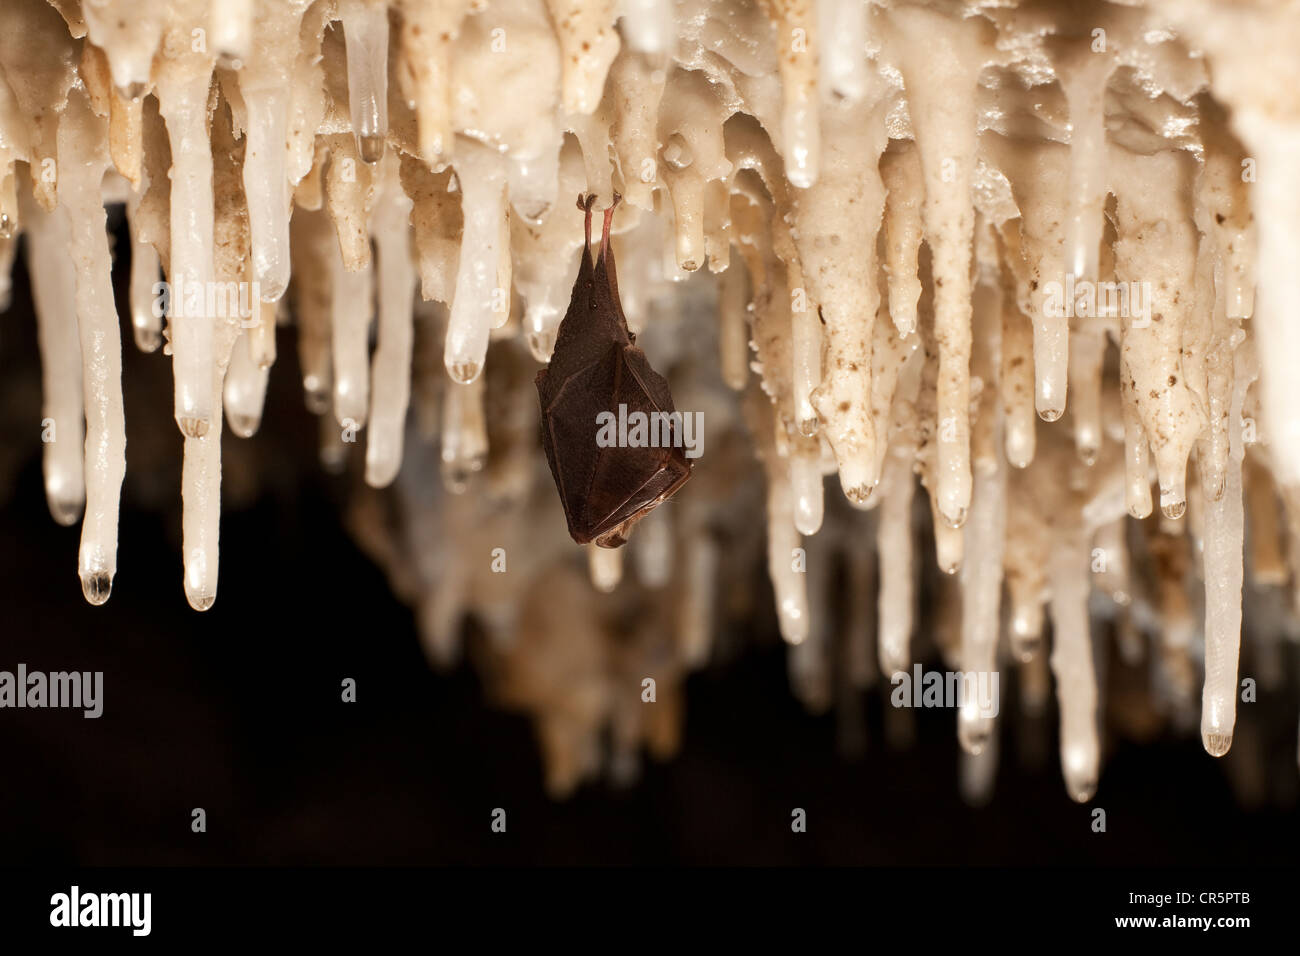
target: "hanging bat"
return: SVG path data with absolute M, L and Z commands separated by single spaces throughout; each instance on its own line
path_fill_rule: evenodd
M 633 525 L 677 491 L 690 476 L 691 464 L 683 449 L 680 418 L 676 414 L 666 380 L 651 368 L 642 350 L 636 347 L 620 305 L 610 233 L 613 213 L 621 197 L 615 194 L 613 203 L 606 211 L 598 258 L 593 266 L 590 250 L 593 195 L 577 200 L 585 215 L 586 242 L 568 310 L 560 326 L 550 363 L 536 378 L 541 407 L 543 447 L 564 508 L 570 534 L 576 542 L 614 548 L 625 544 Z M 660 447 L 607 447 L 597 440 L 602 413 L 617 416 L 635 411 L 647 415 L 669 412 L 673 440 L 659 442 Z

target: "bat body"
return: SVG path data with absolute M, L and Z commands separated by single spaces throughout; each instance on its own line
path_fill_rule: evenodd
M 593 541 L 604 548 L 624 545 L 633 525 L 684 485 L 692 466 L 683 449 L 680 419 L 671 415 L 675 410 L 666 380 L 651 368 L 642 350 L 636 347 L 621 308 L 609 232 L 615 204 L 606 211 L 599 256 L 593 265 L 590 250 L 592 196 L 578 202 L 585 212 L 587 239 L 569 307 L 559 329 L 549 367 L 538 372 L 536 380 L 542 412 L 542 442 L 564 509 L 571 536 L 581 545 Z M 658 447 L 623 447 L 598 441 L 602 413 L 616 416 L 640 413 L 649 417 L 669 412 L 672 441 L 660 441 Z

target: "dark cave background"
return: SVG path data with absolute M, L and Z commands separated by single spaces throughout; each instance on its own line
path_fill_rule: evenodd
M 262 431 L 249 441 L 227 436 L 220 583 L 216 606 L 202 615 L 187 606 L 181 583 L 179 500 L 181 439 L 171 419 L 170 359 L 137 353 L 126 325 L 125 262 L 115 272 L 123 334 L 128 454 L 116 582 L 109 603 L 96 609 L 83 600 L 75 569 L 80 528 L 58 528 L 46 510 L 40 470 L 39 361 L 22 251 L 14 269 L 13 304 L 0 324 L 0 669 L 103 670 L 105 710 L 97 721 L 72 711 L 0 710 L 0 864 L 909 864 L 1292 864 L 1300 850 L 1296 753 L 1296 646 L 1288 647 L 1285 693 L 1242 706 L 1234 750 L 1220 762 L 1206 756 L 1196 736 L 1163 734 L 1147 744 L 1106 737 L 1099 794 L 1088 806 L 1067 799 L 1057 762 L 1055 709 L 1028 723 L 1004 707 L 997 781 L 989 804 L 970 808 L 958 796 L 958 748 L 952 711 L 917 710 L 911 749 L 894 749 L 886 741 L 882 690 L 853 701 L 865 709 L 866 736 L 855 754 L 835 714 L 810 716 L 791 695 L 773 620 L 758 621 L 738 658 L 713 664 L 688 680 L 682 752 L 668 763 L 645 762 L 640 782 L 627 789 L 597 782 L 559 803 L 544 795 L 539 755 L 529 718 L 490 707 L 469 659 L 445 675 L 431 671 L 420 648 L 411 611 L 391 596 L 383 576 L 360 552 L 342 525 L 348 482 L 323 473 L 316 454 L 318 426 L 302 405 L 292 333 L 282 333 Z M 1268 754 L 1266 775 L 1229 772 L 1253 750 Z M 490 832 L 491 811 L 506 808 L 508 833 Z M 345 676 L 359 683 L 356 704 L 339 701 Z M 191 809 L 206 809 L 207 833 L 191 833 Z M 794 807 L 807 810 L 808 832 L 790 832 Z M 1107 833 L 1091 831 L 1093 807 L 1107 810 Z

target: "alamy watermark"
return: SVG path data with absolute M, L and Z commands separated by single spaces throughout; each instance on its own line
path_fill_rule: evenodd
M 51 896 L 50 925 L 57 928 L 96 927 L 130 927 L 134 936 L 148 936 L 151 931 L 151 893 L 104 893 L 82 892 L 79 886 L 73 884 L 68 893 L 57 893 Z
M 16 672 L 0 671 L 0 708 L 62 708 L 83 710 L 83 717 L 89 719 L 101 717 L 103 710 L 103 672 L 55 672 L 29 671 L 25 664 L 19 663 Z
M 1078 279 L 1072 274 L 1067 274 L 1064 283 L 1049 280 L 1043 287 L 1045 296 L 1044 311 L 1049 317 L 1064 318 L 1124 317 L 1133 319 L 1132 327 L 1144 328 L 1150 325 L 1152 296 L 1150 282 L 1141 281 L 1113 282 Z
M 187 280 L 182 274 L 173 282 L 161 281 L 154 283 L 151 290 L 154 296 L 152 311 L 155 318 L 169 317 L 173 319 L 188 317 L 238 318 L 243 328 L 250 328 L 257 325 L 260 314 L 260 282 Z
M 657 411 L 651 412 L 629 411 L 626 404 L 620 403 L 617 413 L 605 410 L 596 415 L 597 434 L 596 441 L 600 448 L 680 447 L 685 449 L 685 456 L 692 459 L 700 457 L 703 451 L 703 412 L 690 413 Z
M 923 671 L 920 663 L 915 663 L 912 672 L 898 671 L 890 678 L 894 688 L 890 695 L 891 704 L 897 708 L 910 707 L 975 709 L 981 718 L 995 718 L 999 712 L 999 671 Z

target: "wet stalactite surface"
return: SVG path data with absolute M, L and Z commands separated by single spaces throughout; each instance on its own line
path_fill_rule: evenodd
M 73 713 L 7 711 L 0 727 L 0 751 L 14 772 L 0 792 L 0 818 L 10 822 L 0 864 L 333 863 L 976 863 L 1287 864 L 1300 848 L 1295 777 L 1262 770 L 1285 761 L 1293 742 L 1286 725 L 1297 704 L 1294 682 L 1252 711 L 1232 753 L 1222 761 L 1203 760 L 1196 739 L 1145 723 L 1149 736 L 1106 734 L 1105 805 L 1112 821 L 1109 835 L 1091 833 L 1087 808 L 1070 803 L 1059 788 L 1054 707 L 1028 721 L 1010 706 L 992 802 L 975 808 L 959 801 L 959 753 L 949 710 L 915 710 L 911 728 L 894 726 L 881 690 L 843 693 L 834 712 L 812 715 L 792 695 L 771 601 L 758 599 L 751 619 L 719 639 L 719 659 L 687 681 L 683 748 L 671 762 L 647 761 L 635 787 L 598 779 L 561 802 L 548 798 L 531 720 L 498 707 L 479 675 L 484 635 L 468 633 L 469 658 L 447 673 L 429 669 L 411 612 L 393 596 L 382 573 L 357 549 L 341 519 L 350 481 L 314 467 L 312 418 L 299 403 L 296 376 L 285 374 L 264 434 L 226 443 L 264 459 L 259 494 L 227 507 L 223 530 L 234 559 L 222 569 L 229 593 L 210 613 L 197 617 L 174 587 L 179 515 L 167 473 L 133 468 L 124 500 L 122 552 L 132 571 L 119 579 L 110 610 L 67 600 L 66 553 L 77 531 L 49 528 L 38 456 L 7 434 L 0 466 L 0 591 L 6 658 L 52 669 L 69 664 L 105 671 L 107 712 L 95 722 Z M 33 322 L 20 276 L 0 351 L 0 403 L 12 408 L 36 401 Z M 169 400 L 169 379 L 156 357 L 127 353 L 127 413 Z M 180 441 L 168 428 L 152 440 L 144 423 L 127 435 L 132 451 Z M 489 832 L 490 811 L 508 806 L 511 828 L 505 839 Z M 341 705 L 338 689 L 343 674 L 359 680 L 358 704 Z M 795 837 L 788 824 L 794 805 L 809 810 L 810 830 Z M 189 811 L 200 804 L 209 812 L 208 834 L 190 833 Z M 1113 642 L 1107 664 L 1117 685 L 1139 679 L 1120 676 Z M 1292 650 L 1283 660 L 1289 674 L 1300 664 Z M 1140 706 L 1143 693 L 1116 696 Z

